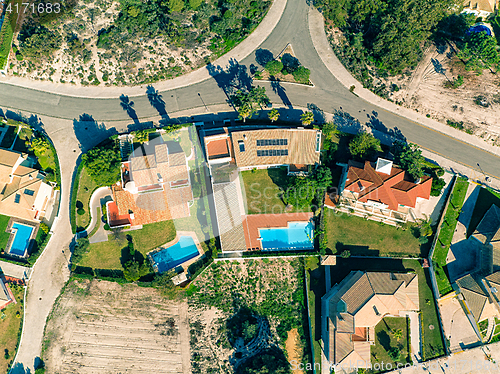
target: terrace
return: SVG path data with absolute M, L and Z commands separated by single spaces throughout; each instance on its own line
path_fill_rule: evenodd
M 248 215 L 243 219 L 243 225 L 245 236 L 245 240 L 248 250 L 261 250 L 262 246 L 261 235 L 258 229 L 267 228 L 287 228 L 291 222 L 308 222 L 312 219 L 313 215 L 312 213 L 288 213 L 286 214 L 270 214 Z

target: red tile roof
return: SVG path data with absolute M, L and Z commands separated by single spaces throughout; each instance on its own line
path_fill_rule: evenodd
M 422 178 L 421 182 L 417 184 L 409 180 L 409 176 L 403 169 L 393 166 L 390 174 L 381 173 L 376 171 L 370 162 L 366 161 L 364 165 L 350 161 L 349 166 L 345 189 L 349 191 L 359 193 L 358 200 L 362 202 L 374 201 L 388 205 L 388 209 L 397 210 L 399 204 L 411 207 L 415 207 L 417 197 L 429 199 L 432 181 L 431 177 L 425 176 Z

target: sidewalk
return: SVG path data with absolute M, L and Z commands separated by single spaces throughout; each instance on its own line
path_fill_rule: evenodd
M 123 94 L 131 97 L 145 95 L 147 84 L 139 86 L 107 87 L 79 87 L 68 84 L 54 83 L 47 81 L 35 81 L 25 78 L 10 76 L 0 78 L 0 83 L 8 84 L 67 96 L 93 98 L 116 98 Z M 278 23 L 287 4 L 287 0 L 274 0 L 267 14 L 257 28 L 244 40 L 230 51 L 211 63 L 216 66 L 226 67 L 230 60 L 234 59 L 240 61 L 249 55 L 257 49 L 259 45 L 263 43 Z M 187 86 L 198 83 L 210 78 L 210 75 L 205 66 L 191 72 L 170 80 L 154 83 L 153 86 L 159 91 L 164 91 Z
M 437 121 L 426 117 L 410 109 L 402 107 L 381 98 L 362 86 L 339 61 L 332 49 L 326 35 L 324 28 L 324 19 L 322 14 L 314 7 L 310 7 L 309 14 L 309 25 L 311 37 L 316 50 L 325 65 L 336 78 L 340 82 L 347 88 L 354 86 L 353 93 L 368 102 L 378 106 L 382 109 L 408 119 L 413 122 L 415 122 L 415 126 L 423 126 L 427 127 L 468 144 L 487 151 L 495 155 L 500 155 L 500 147 L 492 146 L 481 139 L 450 127 Z

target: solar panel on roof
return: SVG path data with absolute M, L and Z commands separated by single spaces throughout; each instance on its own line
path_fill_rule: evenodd
M 277 146 L 288 145 L 288 139 L 260 139 L 256 141 L 257 146 Z

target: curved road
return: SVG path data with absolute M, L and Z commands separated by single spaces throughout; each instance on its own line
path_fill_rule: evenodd
M 79 158 L 80 152 L 96 144 L 114 131 L 124 131 L 134 122 L 121 107 L 119 98 L 86 98 L 61 95 L 0 83 L 0 105 L 4 108 L 19 110 L 26 114 L 37 114 L 43 123 L 44 129 L 54 142 L 60 160 L 62 176 L 61 212 L 58 221 L 52 229 L 56 231 L 34 270 L 30 282 L 25 314 L 25 326 L 18 355 L 13 373 L 25 373 L 28 367 L 33 372 L 34 359 L 40 354 L 45 320 L 69 273 L 67 266 L 69 244 L 73 238 L 69 223 L 69 210 L 72 176 Z M 282 84 L 281 96 L 274 93 L 269 82 L 259 82 L 267 91 L 272 102 L 281 106 L 287 101 L 300 108 L 313 104 L 330 114 L 340 109 L 349 113 L 364 123 L 376 112 L 378 130 L 398 128 L 408 140 L 465 165 L 474 165 L 479 161 L 484 171 L 492 175 L 500 175 L 500 164 L 498 156 L 380 108 L 350 93 L 325 65 L 314 46 L 309 27 L 309 8 L 305 0 L 288 0 L 283 13 L 277 24 L 260 46 L 276 55 L 283 50 L 288 43 L 292 44 L 294 52 L 303 65 L 311 69 L 311 77 L 314 87 L 291 84 Z M 161 92 L 167 113 L 180 113 L 215 119 L 207 115 L 208 109 L 230 111 L 224 91 L 218 85 L 220 75 L 190 85 Z M 137 116 L 135 127 L 140 127 L 144 119 L 159 119 L 158 113 L 149 103 L 147 96 L 133 97 L 135 112 Z M 248 67 L 256 62 L 254 53 L 239 62 Z M 82 114 L 90 115 L 97 123 L 79 120 Z M 290 110 L 290 115 L 297 115 L 300 111 Z
M 309 87 L 292 84 L 282 84 L 286 97 L 294 106 L 305 107 L 312 103 L 326 112 L 331 113 L 341 108 L 365 123 L 372 113 L 376 113 L 378 126 L 382 129 L 391 129 L 398 128 L 407 139 L 429 150 L 465 165 L 475 165 L 479 161 L 483 170 L 493 176 L 500 175 L 500 164 L 497 157 L 483 150 L 380 108 L 352 94 L 336 79 L 325 65 L 314 47 L 309 28 L 309 8 L 304 0 L 288 0 L 281 18 L 274 29 L 260 46 L 276 55 L 290 42 L 301 63 L 311 69 L 311 79 L 315 86 Z M 108 99 L 73 97 L 38 91 L 1 83 L 0 103 L 6 107 L 51 117 L 72 120 L 77 119 L 84 113 L 91 115 L 95 120 L 104 122 L 107 129 L 113 128 L 115 121 L 126 120 L 131 121 L 129 115 L 121 108 L 119 98 Z M 194 112 L 204 113 L 204 104 L 210 106 L 226 103 L 226 95 L 214 79 L 210 78 L 203 81 L 179 88 L 161 92 L 167 112 L 173 113 L 195 108 Z M 159 115 L 149 103 L 147 97 L 144 95 L 133 98 L 136 115 L 141 120 Z M 273 103 L 282 104 L 282 99 L 274 93 L 268 82 L 259 82 L 267 91 Z M 257 65 L 254 53 L 238 62 L 248 67 L 252 64 Z M 116 88 L 105 87 L 101 89 L 116 92 Z M 50 135 L 51 129 L 47 123 L 46 130 Z M 448 131 L 453 134 L 453 128 Z

